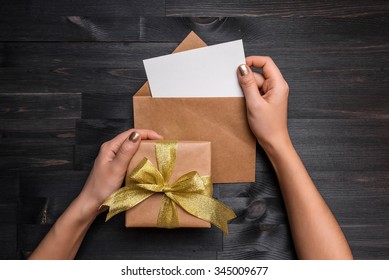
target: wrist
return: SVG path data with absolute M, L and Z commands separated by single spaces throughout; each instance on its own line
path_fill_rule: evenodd
M 295 149 L 294 148 L 292 142 L 288 133 L 275 137 L 272 141 L 268 141 L 264 143 L 259 142 L 269 158 L 273 165 L 274 165 L 274 161 L 278 161 L 276 160 L 283 155 L 289 154 L 291 150 Z
M 92 221 L 97 217 L 100 212 L 99 211 L 99 206 L 101 205 L 98 205 L 90 199 L 82 192 L 81 192 L 78 197 L 74 200 L 74 204 L 79 218 L 81 222 L 88 222 Z

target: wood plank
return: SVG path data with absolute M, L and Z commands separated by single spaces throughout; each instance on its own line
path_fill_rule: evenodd
M 264 198 L 273 197 L 277 198 L 281 197 L 281 193 L 278 184 L 277 177 L 273 171 L 267 172 L 256 170 L 256 181 L 252 183 L 234 184 L 223 184 L 218 187 L 219 195 L 220 198 L 232 198 L 239 197 L 260 198 Z
M 74 169 L 77 170 L 85 170 L 90 171 L 93 166 L 94 161 L 96 158 L 99 152 L 101 144 L 99 145 L 76 145 L 74 149 Z
M 41 170 L 38 174 L 33 172 L 22 172 L 20 175 L 20 197 L 63 197 L 74 198 L 81 190 L 90 172 L 83 171 L 63 170 L 45 171 Z
M 289 111 L 289 118 L 358 118 L 389 119 L 389 99 L 385 89 L 389 83 L 387 75 L 389 70 L 358 70 L 330 71 L 324 72 L 317 70 L 291 70 L 283 69 L 284 75 L 290 86 Z M 85 69 L 68 69 L 70 76 L 63 73 L 56 73 L 49 71 L 42 71 L 27 73 L 19 68 L 0 68 L 3 74 L 0 78 L 4 83 L 0 90 L 15 91 L 17 92 L 27 87 L 31 90 L 36 91 L 61 89 L 65 91 L 80 90 L 87 93 L 84 104 L 86 117 L 92 116 L 102 118 L 106 115 L 111 117 L 129 118 L 128 110 L 132 107 L 132 100 L 130 96 L 136 92 L 146 79 L 144 71 L 135 71 L 96 69 L 99 74 L 95 74 Z M 64 105 L 58 101 L 48 99 L 32 101 L 36 103 L 34 110 L 42 110 L 38 113 L 49 118 L 58 118 L 65 117 L 78 118 L 80 114 L 77 108 L 62 112 L 59 108 Z M 2 94 L 0 103 L 5 104 L 1 113 L 9 118 L 19 118 L 28 113 L 18 107 L 12 108 L 10 104 L 23 103 L 22 98 L 16 99 L 8 96 L 9 102 L 6 102 Z M 15 83 L 10 80 L 15 75 L 22 75 L 25 79 L 19 83 Z M 102 116 L 98 117 L 98 111 L 87 105 L 92 100 L 96 107 L 102 109 Z M 38 106 L 45 106 L 46 102 L 55 105 L 44 110 Z M 106 107 L 106 102 L 111 102 L 114 107 L 110 110 Z M 124 101 L 121 106 L 115 105 L 120 101 Z M 335 90 L 332 84 L 338 85 Z M 122 72 L 123 76 L 115 76 Z M 20 104 L 21 108 L 28 104 Z M 377 86 L 371 87 L 371 83 Z
M 113 42 L 109 43 L 101 42 L 11 42 L 0 44 L 0 49 L 3 54 L 0 61 L 2 67 L 22 67 L 26 69 L 33 68 L 52 68 L 57 69 L 68 68 L 111 68 L 116 69 L 127 68 L 133 70 L 143 70 L 143 59 L 171 53 L 176 47 L 178 43 L 135 43 Z M 61 70 L 67 73 L 66 69 Z
M 388 260 L 389 258 L 389 247 L 386 245 L 382 246 L 374 244 L 368 245 L 361 245 L 352 243 L 350 245 L 352 249 L 354 259 L 357 260 L 371 260 L 375 261 L 380 260 Z M 381 241 L 376 241 L 377 244 L 380 244 Z M 387 240 L 383 240 L 384 242 Z
M 73 166 L 73 147 L 69 146 L 57 146 L 25 145 L 14 145 L 9 144 L 5 145 L 0 145 L 0 168 L 3 170 L 49 170 L 58 169 L 62 170 L 71 169 Z
M 388 190 L 382 195 L 372 195 L 366 194 L 366 197 L 353 194 L 346 196 L 344 195 L 339 197 L 323 195 L 332 212 L 333 212 L 338 221 L 341 226 L 348 225 L 370 225 L 381 224 L 389 226 L 387 215 L 389 208 L 388 204 L 389 200 Z M 366 189 L 364 193 L 369 193 Z
M 75 120 L 71 119 L 63 119 L 59 120 L 55 119 L 0 119 L 0 144 L 49 144 L 67 145 L 75 143 Z
M 68 196 L 64 197 L 36 197 L 26 196 L 20 198 L 19 223 L 28 224 L 53 225 L 71 203 L 77 196 L 71 197 Z
M 372 144 L 357 145 L 352 143 L 347 143 L 342 145 L 334 146 L 329 143 L 325 144 L 313 143 L 310 145 L 301 145 L 297 144 L 295 145 L 296 149 L 303 161 L 309 171 L 334 171 L 338 170 L 351 171 L 361 171 L 387 170 L 389 169 L 388 156 L 389 154 L 388 147 L 384 146 L 379 146 Z
M 63 170 L 59 171 L 48 171 L 40 172 L 39 175 L 29 172 L 24 172 L 21 174 L 20 181 L 21 188 L 20 193 L 20 209 L 19 214 L 21 223 L 34 224 L 53 224 L 80 192 L 86 180 L 88 173 L 86 172 L 70 171 Z
M 97 93 L 107 92 L 109 93 L 116 92 L 129 93 L 133 94 L 141 87 L 146 80 L 146 75 L 144 70 L 133 70 L 125 68 L 65 68 L 61 67 L 51 68 L 37 68 L 34 66 L 30 69 L 9 67 L 5 68 L 0 68 L 0 83 L 2 84 L 0 92 L 10 92 L 19 93 L 28 89 L 29 92 L 38 92 L 79 91 L 86 93 L 90 92 Z M 15 77 L 18 77 L 18 83 L 15 82 Z
M 389 149 L 386 144 L 389 136 L 387 129 L 388 121 L 384 120 L 325 120 L 289 119 L 289 129 L 292 140 L 295 146 L 306 166 L 311 171 L 317 170 L 328 171 L 334 171 L 338 170 L 349 171 L 360 171 L 389 170 Z M 370 128 L 366 133 L 366 127 Z
M 38 16 L 46 15 L 83 16 L 119 17 L 129 17 L 141 15 L 158 16 L 165 16 L 165 0 L 152 0 L 148 1 L 136 0 L 129 1 L 123 0 L 113 0 L 108 3 L 102 0 L 86 0 L 81 3 L 75 0 L 64 1 L 58 0 L 20 0 L 16 3 L 11 0 L 0 0 L 0 5 L 2 8 L 0 15 L 15 15 Z
M 126 68 L 134 70 L 143 70 L 143 59 L 169 54 L 175 49 L 178 43 L 132 43 L 112 42 L 108 44 L 103 42 L 52 42 L 48 43 L 40 42 L 33 43 L 23 42 L 0 43 L 0 49 L 3 54 L 1 62 L 2 67 L 22 67 L 26 69 L 54 68 L 54 69 L 87 67 L 92 68 Z M 246 55 L 256 55 L 263 54 L 273 56 L 281 68 L 318 70 L 369 69 L 379 71 L 386 70 L 377 68 L 377 65 L 385 65 L 389 60 L 385 55 L 388 51 L 388 44 L 377 40 L 373 43 L 369 41 L 362 41 L 355 45 L 352 40 L 339 42 L 336 38 L 334 41 L 316 42 L 307 42 L 302 46 L 295 46 L 285 42 L 279 45 L 277 41 L 264 41 L 258 40 L 244 44 Z
M 11 202 L 16 201 L 19 195 L 19 177 L 17 173 L 9 172 L 1 170 L 0 175 L 0 183 L 1 181 L 0 190 L 1 190 L 0 203 L 5 202 Z
M 377 171 L 366 171 L 362 172 L 354 171 L 349 172 L 339 171 L 327 172 L 329 171 L 322 171 L 318 172 L 312 172 L 311 176 L 317 187 L 328 204 L 341 225 L 343 226 L 354 225 L 374 225 L 378 224 L 385 225 L 389 225 L 387 217 L 389 201 L 389 187 L 387 183 L 389 179 L 389 172 Z
M 155 41 L 164 42 L 171 41 L 180 42 L 182 38 L 192 30 L 196 32 L 203 40 L 209 44 L 219 43 L 234 40 L 243 39 L 244 44 L 254 42 L 258 43 L 258 52 L 265 46 L 273 45 L 273 47 L 282 46 L 284 47 L 305 48 L 309 46 L 328 45 L 357 45 L 366 43 L 372 45 L 378 45 L 383 43 L 384 38 L 388 37 L 388 29 L 380 27 L 388 25 L 388 18 L 386 14 L 366 17 L 368 16 L 353 18 L 332 18 L 324 17 L 319 20 L 315 17 L 282 17 L 269 15 L 261 17 L 215 17 L 215 14 L 208 18 L 200 17 L 141 17 L 141 41 Z
M 374 55 L 366 54 L 361 47 L 356 53 L 343 58 L 338 57 L 337 62 L 333 58 L 332 49 L 325 50 L 326 54 L 317 54 L 308 59 L 300 57 L 309 56 L 302 53 L 285 56 L 277 55 L 275 58 L 291 88 L 290 103 L 289 109 L 290 117 L 303 118 L 364 118 L 368 117 L 377 118 L 388 118 L 388 96 L 385 91 L 389 83 L 388 74 L 388 69 L 375 66 L 385 62 L 381 59 L 386 56 L 377 49 Z M 6 67 L 0 69 L 3 86 L 1 90 L 18 91 L 28 86 L 30 90 L 43 91 L 60 89 L 64 91 L 80 90 L 84 92 L 123 93 L 134 93 L 146 79 L 144 71 L 115 68 L 95 69 L 56 67 L 54 71 L 47 69 L 36 69 L 27 72 L 23 69 Z M 11 81 L 14 76 L 23 77 L 18 84 Z M 339 65 L 338 69 L 334 69 L 332 65 Z M 112 57 L 113 60 L 127 60 Z M 104 64 L 108 65 L 114 61 L 108 61 Z M 307 49 L 305 53 L 313 52 Z M 94 64 L 93 59 L 88 64 Z M 337 84 L 336 90 L 332 85 Z M 367 94 L 372 98 L 366 99 Z M 73 60 L 69 56 L 66 60 Z M 316 62 L 312 68 L 312 61 Z M 371 88 L 371 83 L 376 85 Z M 89 48 L 92 53 L 93 48 Z M 62 59 L 59 55 L 57 59 Z M 143 59 L 139 57 L 139 62 Z M 359 59 L 362 55 L 363 59 Z
M 108 222 L 104 222 L 105 218 L 105 212 L 96 219 L 88 233 L 85 244 L 86 245 L 90 242 L 107 242 L 107 247 L 100 250 L 109 250 L 109 246 L 112 245 L 112 250 L 123 248 L 122 246 L 126 247 L 129 253 L 133 250 L 149 251 L 170 250 L 176 251 L 181 250 L 197 250 L 214 251 L 222 249 L 222 232 L 215 227 L 201 229 L 185 228 L 171 229 L 149 228 L 124 228 L 124 213 L 117 215 Z M 87 246 L 91 249 L 94 246 Z M 159 241 L 164 240 L 164 242 Z
M 265 251 L 251 250 L 240 250 L 238 251 L 223 251 L 217 252 L 217 258 L 220 260 L 230 260 L 234 259 L 241 260 L 286 260 L 297 259 L 296 253 L 294 251 L 276 250 Z
M 166 16 L 187 16 L 196 17 L 219 16 L 263 16 L 274 15 L 282 17 L 336 17 L 349 18 L 378 15 L 388 12 L 389 8 L 385 1 L 372 1 L 368 3 L 362 0 L 352 1 L 351 0 L 338 2 L 331 1 L 318 3 L 314 1 L 292 1 L 294 0 L 282 1 L 276 0 L 263 2 L 261 1 L 253 1 L 247 0 L 239 1 L 229 0 L 231 1 L 216 0 L 211 2 L 206 0 L 201 0 L 194 3 L 189 0 L 166 0 Z
M 233 219 L 230 224 L 240 224 L 249 225 L 253 227 L 259 227 L 264 224 L 278 225 L 279 224 L 287 224 L 288 222 L 283 202 L 282 197 L 276 198 L 241 198 L 220 198 L 221 201 L 233 209 L 237 217 L 234 221 Z
M 19 179 L 17 173 L 13 173 L 5 172 L 2 168 L 2 172 L 0 174 L 0 189 L 1 193 L 0 200 L 0 243 L 2 247 L 0 251 L 0 260 L 9 259 L 18 259 L 17 250 L 17 234 L 18 212 Z
M 339 222 L 342 226 L 357 225 L 375 225 L 377 224 L 388 225 L 387 217 L 389 201 L 388 188 L 387 184 L 389 173 L 380 171 L 366 171 L 362 173 L 357 171 L 316 171 L 311 173 L 312 178 L 321 193 Z M 280 195 L 278 186 L 276 180 L 269 180 L 270 176 L 263 175 L 260 180 L 253 184 L 249 185 L 240 184 L 239 186 L 229 185 L 224 185 L 219 187 L 219 191 L 223 201 L 234 208 L 239 218 L 232 223 L 238 223 L 247 222 L 247 211 L 249 202 L 256 199 L 263 200 L 266 207 L 268 200 L 268 189 L 272 190 L 271 196 Z M 273 218 L 275 213 L 281 218 L 283 214 L 279 204 L 276 212 L 271 212 L 267 211 L 264 219 Z M 235 197 L 247 197 L 246 201 L 241 199 Z M 281 196 L 279 202 L 282 203 Z
M 230 231 L 228 236 L 224 236 L 223 241 L 223 252 L 227 254 L 237 253 L 241 251 L 279 251 L 294 251 L 294 248 L 290 231 L 288 226 L 283 224 L 277 225 L 270 225 L 265 227 L 261 227 L 249 225 L 237 224 L 229 225 Z
M 372 45 L 381 44 L 383 39 L 388 36 L 388 29 L 380 27 L 388 24 L 388 18 L 385 14 L 366 17 L 346 18 L 323 18 L 319 20 L 314 17 L 281 17 L 277 16 L 253 17 L 164 17 L 148 16 L 120 17 L 114 16 L 110 17 L 56 16 L 44 15 L 35 16 L 25 16 L 5 15 L 0 18 L 0 41 L 54 41 L 58 42 L 81 41 L 125 41 L 132 42 L 136 41 L 153 42 L 180 42 L 193 29 L 208 45 L 232 40 L 243 39 L 244 43 L 261 41 L 261 45 L 272 43 L 276 45 L 287 45 L 297 47 L 305 47 L 320 44 L 359 44 L 368 42 Z M 339 24 L 343 28 L 338 28 Z
M 40 0 L 34 5 L 39 5 L 38 15 L 66 15 L 89 16 L 119 17 L 128 17 L 141 15 L 158 16 L 165 16 L 165 0 L 152 0 L 148 1 L 136 0 L 129 1 L 123 0 L 114 0 L 109 2 L 109 3 L 103 0 L 86 0 L 81 3 L 76 0 L 65 1 L 57 0 Z
M 11 202 L 11 200 L 7 202 L 0 202 L 0 223 L 3 224 L 16 224 L 17 222 L 17 218 L 18 204 L 17 199 L 13 199 Z
M 57 16 L 44 15 L 34 16 L 17 16 L 8 14 L 0 17 L 0 41 L 63 41 L 67 42 L 72 41 L 139 41 L 140 34 L 140 17 L 86 17 L 77 15 Z
M 81 93 L 0 93 L 0 115 L 2 119 L 71 119 L 80 118 L 81 114 Z
M 115 120 L 89 119 L 82 119 L 77 121 L 76 126 L 76 144 L 84 144 L 99 145 L 99 146 L 105 142 L 110 140 L 115 137 L 119 134 L 131 128 L 132 128 L 132 123 L 128 120 L 117 119 Z
M 357 145 L 366 145 L 370 144 L 381 145 L 388 143 L 389 137 L 389 132 L 387 129 L 389 122 L 388 120 L 360 119 L 362 120 L 334 119 L 289 119 L 288 123 L 292 140 L 299 145 L 305 145 L 315 141 L 318 144 L 326 144 L 339 145 L 351 143 Z M 368 126 L 369 130 L 365 131 Z
M 34 13 L 34 7 L 35 9 L 34 2 L 36 1 L 24 0 L 20 0 L 16 2 L 11 0 L 0 0 L 0 5 L 2 8 L 0 11 L 0 16 L 13 14 L 14 15 L 28 15 Z
M 0 259 L 5 260 L 7 259 L 12 260 L 18 259 L 17 248 L 17 228 L 16 224 L 6 224 L 0 223 L 0 243 L 2 247 L 0 251 Z
M 105 250 L 104 253 L 85 252 L 81 249 L 77 256 L 77 259 L 96 260 L 100 260 L 104 259 L 111 260 L 124 260 L 122 259 L 131 260 L 205 260 L 216 259 L 216 251 L 207 251 L 185 250 L 179 250 L 175 251 L 171 250 L 161 251 L 131 251 L 131 254 L 125 249 L 120 250 L 120 249 L 114 251 Z
M 222 234 L 217 228 L 205 229 L 186 229 L 182 228 L 173 230 L 153 228 L 138 228 L 128 229 L 124 227 L 123 216 L 124 215 L 120 214 L 108 222 L 104 224 L 104 215 L 99 216 L 88 232 L 79 252 L 80 258 L 93 259 L 105 258 L 106 254 L 114 259 L 125 259 L 130 258 L 134 251 L 143 251 L 142 255 L 147 259 L 151 259 L 155 258 L 155 252 L 166 251 L 170 251 L 171 257 L 166 256 L 165 258 L 174 258 L 173 252 L 184 251 L 189 251 L 198 252 L 205 251 L 207 252 L 220 250 L 222 246 Z M 32 251 L 50 227 L 38 225 L 29 225 L 25 224 L 20 226 L 21 246 L 21 250 L 26 251 Z M 164 242 L 159 241 L 164 240 Z
M 18 249 L 22 258 L 27 259 L 28 257 L 37 246 L 51 228 L 51 225 L 32 225 L 28 224 L 26 225 L 20 224 L 18 227 Z
M 82 119 L 129 119 L 129 123 L 133 124 L 133 113 L 132 94 L 129 92 L 122 93 L 87 93 L 83 94 L 82 99 Z
M 389 136 L 386 128 L 389 123 L 385 120 L 382 121 L 376 120 L 299 120 L 289 120 L 290 133 L 297 150 L 300 154 L 308 169 L 312 171 L 314 170 L 333 171 L 339 170 L 360 171 L 389 170 L 389 165 L 388 156 L 389 150 L 386 144 Z M 366 132 L 366 127 L 369 127 L 369 132 Z
M 388 259 L 389 255 L 389 244 L 388 240 L 389 228 L 389 223 L 384 224 L 351 226 L 343 226 L 342 228 L 347 238 L 353 253 L 354 257 L 357 259 L 370 259 L 375 260 L 384 259 Z
M 310 82 L 306 80 L 298 85 L 298 81 L 289 78 L 288 83 L 291 88 L 290 92 L 288 108 L 288 114 L 290 118 L 321 119 L 366 119 L 389 120 L 389 98 L 386 92 L 378 89 L 370 92 L 363 90 L 346 89 L 346 90 L 332 91 L 329 86 L 322 86 L 308 92 L 301 89 Z M 314 85 L 317 80 L 312 79 L 310 83 Z M 357 80 L 358 75 L 354 76 Z M 365 76 L 361 79 L 365 80 Z M 327 81 L 331 82 L 331 78 Z M 285 76 L 289 76 L 287 73 Z M 386 84 L 385 80 L 383 83 Z

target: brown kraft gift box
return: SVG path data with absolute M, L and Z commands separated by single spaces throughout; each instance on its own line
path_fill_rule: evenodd
M 256 140 L 249 127 L 247 121 L 245 101 L 244 97 L 230 98 L 152 98 L 147 81 L 133 97 L 134 111 L 134 128 L 145 128 L 155 130 L 167 139 L 207 141 L 212 142 L 212 177 L 214 183 L 255 182 L 255 172 Z M 207 45 L 192 31 L 174 52 L 178 52 L 203 47 Z
M 186 141 L 179 141 L 177 146 L 176 159 L 173 172 L 169 183 L 173 183 L 181 176 L 192 171 L 197 171 L 200 176 L 211 176 L 211 142 Z M 125 212 L 125 227 L 156 227 L 163 194 L 156 193 Z M 132 159 L 126 174 L 130 174 L 143 158 L 145 157 L 151 161 L 156 168 L 157 166 L 155 151 L 155 141 L 149 141 L 143 140 L 138 150 Z M 208 228 L 212 225 L 208 222 L 193 216 L 177 205 L 177 211 L 180 224 L 180 227 Z

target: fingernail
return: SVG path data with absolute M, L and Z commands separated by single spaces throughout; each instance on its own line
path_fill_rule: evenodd
M 137 132 L 135 131 L 131 133 L 129 137 L 129 141 L 134 142 L 132 143 L 136 143 L 140 137 L 140 134 Z
M 247 65 L 245 64 L 241 64 L 238 68 L 241 76 L 245 76 L 249 73 L 249 69 Z

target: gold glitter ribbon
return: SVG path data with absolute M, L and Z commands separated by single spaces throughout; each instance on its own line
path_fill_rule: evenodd
M 176 205 L 178 205 L 190 214 L 213 224 L 219 228 L 228 235 L 228 227 L 227 222 L 236 217 L 235 213 L 224 204 L 212 198 L 213 187 L 210 176 L 201 176 L 195 171 L 187 173 L 178 178 L 173 184 L 168 183 L 173 172 L 176 158 L 177 142 L 167 141 L 158 141 L 155 146 L 158 169 L 145 157 L 132 172 L 126 176 L 125 186 L 121 188 L 105 200 L 101 207 L 106 206 L 110 207 L 106 218 L 106 222 L 115 215 L 119 213 L 127 210 L 135 206 L 155 193 L 164 193 L 157 222 L 157 227 L 170 228 L 175 228 L 179 227 L 179 222 Z

